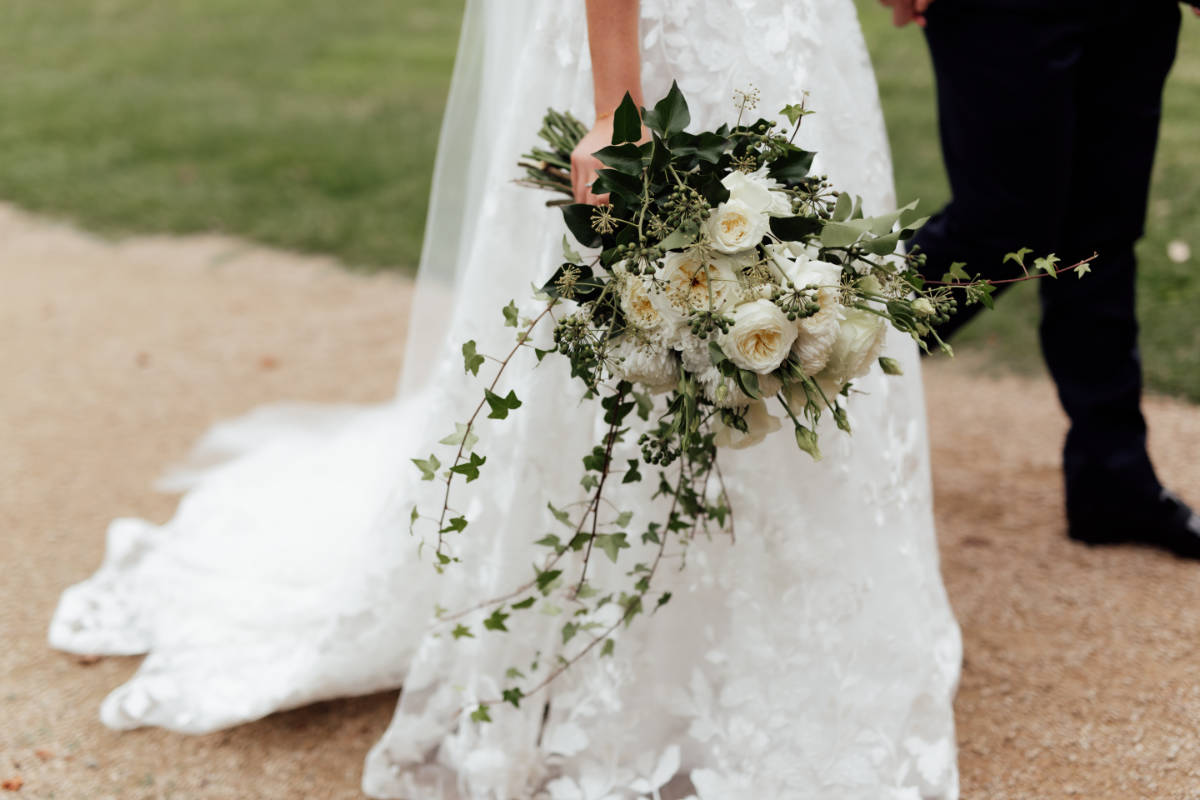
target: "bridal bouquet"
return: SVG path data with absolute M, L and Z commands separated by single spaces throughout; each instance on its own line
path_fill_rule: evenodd
M 918 270 L 923 258 L 900 247 L 923 222 L 913 205 L 868 218 L 855 200 L 810 171 L 814 155 L 793 143 L 807 110 L 803 103 L 782 109 L 791 131 L 769 120 L 742 121 L 758 100 L 754 91 L 737 93 L 738 121 L 707 132 L 687 132 L 690 116 L 684 96 L 674 87 L 653 109 L 639 109 L 628 96 L 615 112 L 612 144 L 594 154 L 603 164 L 592 191 L 609 196 L 606 206 L 559 203 L 573 244 L 564 236 L 562 262 L 540 291 L 546 309 L 533 320 L 521 320 L 513 303 L 504 309 L 505 322 L 517 329 L 517 341 L 489 384 L 474 415 L 443 441 L 457 451 L 444 472 L 436 454 L 415 461 L 427 480 L 445 480 L 447 501 L 436 521 L 436 567 L 446 569 L 457 560 L 447 538 L 465 533 L 468 521 L 450 510 L 449 493 L 455 477 L 475 481 L 487 458 L 474 450 L 474 430 L 485 408 L 490 419 L 503 419 L 522 405 L 514 390 L 498 391 L 502 375 L 519 351 L 533 349 L 537 360 L 565 358 L 590 399 L 600 401 L 607 430 L 583 460 L 581 483 L 589 498 L 574 515 L 547 498 L 549 513 L 564 529 L 537 539 L 546 554 L 525 585 L 459 613 L 442 612 L 455 638 L 505 631 L 509 616 L 538 605 L 562 616 L 562 656 L 549 664 L 513 665 L 500 697 L 475 703 L 472 718 L 487 722 L 493 702 L 519 703 L 594 649 L 611 655 L 617 628 L 669 602 L 670 594 L 654 592 L 654 580 L 665 553 L 709 532 L 733 532 L 733 512 L 717 464 L 720 449 L 750 447 L 788 424 L 798 449 L 820 460 L 819 423 L 827 415 L 848 435 L 854 382 L 874 369 L 898 375 L 899 364 L 882 354 L 888 327 L 949 351 L 933 329 L 963 302 L 991 304 L 994 285 L 969 277 L 959 264 L 940 281 L 926 281 Z M 541 134 L 550 148 L 535 150 L 522 162 L 530 185 L 571 195 L 569 154 L 585 131 L 571 116 L 550 111 Z M 631 531 L 632 512 L 613 512 L 604 492 L 616 483 L 636 483 L 655 473 L 663 517 Z M 621 567 L 626 549 L 644 556 L 618 570 L 628 584 L 615 590 L 589 582 L 589 565 L 597 552 Z M 1086 269 L 1086 263 L 1061 269 L 1052 255 L 1025 268 L 1026 250 L 1010 255 L 1030 276 Z M 477 376 L 485 360 L 473 340 L 462 347 L 465 370 Z M 537 349 L 530 336 L 541 324 L 553 324 L 553 348 Z M 635 458 L 629 458 L 627 443 L 636 440 Z M 414 507 L 412 523 L 426 519 Z

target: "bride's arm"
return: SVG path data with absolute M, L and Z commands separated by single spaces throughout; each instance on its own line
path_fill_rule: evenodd
M 600 204 L 607 196 L 599 197 L 590 192 L 590 183 L 596 178 L 596 170 L 603 166 L 591 154 L 611 143 L 614 111 L 628 91 L 636 104 L 643 105 L 638 22 L 640 7 L 639 0 L 586 0 L 587 25 L 594 86 L 595 125 L 583 138 L 572 154 L 572 180 L 576 201 Z

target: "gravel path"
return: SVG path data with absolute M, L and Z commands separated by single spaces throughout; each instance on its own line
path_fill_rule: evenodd
M 0 377 L 0 522 L 6 553 L 0 591 L 0 796 L 99 800 L 356 798 L 362 757 L 389 721 L 396 693 L 321 704 L 220 733 L 194 738 L 153 730 L 117 734 L 98 724 L 96 712 L 103 695 L 133 673 L 136 658 L 81 659 L 50 651 L 43 640 L 59 590 L 91 572 L 101 556 L 105 524 L 119 514 L 166 520 L 175 500 L 149 491 L 150 482 L 214 420 L 279 400 L 372 401 L 389 396 L 401 358 L 408 285 L 393 275 L 350 275 L 328 260 L 277 253 L 223 237 L 141 238 L 112 243 L 0 206 Z M 964 798 L 1200 799 L 1200 567 L 1137 548 L 1090 549 L 1070 544 L 1062 533 L 1057 451 L 1065 425 L 1046 381 L 984 375 L 970 364 L 935 364 L 925 372 L 933 434 L 937 512 L 947 584 L 966 637 L 966 669 L 957 705 Z M 1157 397 L 1146 404 L 1160 469 L 1193 504 L 1200 501 L 1200 409 Z

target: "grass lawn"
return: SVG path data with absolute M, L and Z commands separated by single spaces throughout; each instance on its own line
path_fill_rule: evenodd
M 412 268 L 418 257 L 433 148 L 455 48 L 461 0 L 363 0 L 341 5 L 313 0 L 2 0 L 0 15 L 0 197 L 30 209 L 69 218 L 103 233 L 221 230 L 289 248 L 332 253 L 354 266 Z M 1140 296 L 1148 382 L 1156 389 L 1200 400 L 1200 281 L 1196 273 L 1200 244 L 1200 21 L 1189 18 L 1168 92 L 1168 106 L 1142 257 Z M 857 0 L 875 61 L 894 150 L 899 196 L 921 198 L 926 208 L 934 210 L 948 196 L 937 143 L 931 74 L 919 30 L 894 30 L 874 0 Z M 1005 296 L 999 311 L 964 329 L 958 348 L 986 352 L 993 360 L 1021 369 L 1037 369 L 1036 291 L 1026 285 Z M 1182 264 L 1167 258 L 1167 244 L 1176 240 L 1189 244 L 1193 256 Z

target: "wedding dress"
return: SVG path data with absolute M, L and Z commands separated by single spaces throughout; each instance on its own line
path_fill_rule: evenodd
M 124 518 L 111 524 L 104 563 L 93 577 L 65 591 L 49 632 L 53 646 L 82 653 L 149 653 L 135 676 L 105 699 L 101 719 L 115 729 L 154 725 L 187 732 L 209 731 L 317 700 L 404 686 L 395 718 L 367 759 L 363 789 L 373 797 L 450 800 L 660 798 L 663 789 L 708 800 L 910 800 L 958 797 L 952 702 L 959 671 L 961 641 L 938 573 L 920 368 L 912 341 L 893 335 L 888 353 L 903 364 L 905 377 L 869 376 L 849 405 L 854 437 L 822 429 L 823 462 L 814 463 L 782 432 L 755 448 L 721 454 L 738 536 L 695 540 L 685 570 L 667 570 L 672 602 L 618 634 L 614 654 L 586 658 L 537 699 L 493 708 L 489 725 L 464 720 L 461 708 L 498 690 L 506 670 L 558 652 L 561 619 L 534 612 L 512 616 L 510 633 L 455 640 L 431 619 L 435 604 L 457 610 L 528 580 L 537 550 L 528 541 L 555 524 L 545 502 L 581 499 L 579 464 L 594 440 L 594 412 L 556 359 L 514 366 L 513 385 L 525 404 L 504 422 L 483 421 L 478 448 L 491 467 L 461 494 L 471 525 L 461 538 L 463 561 L 437 576 L 408 529 L 411 507 L 437 512 L 441 484 L 422 481 L 409 459 L 427 456 L 479 400 L 479 379 L 464 375 L 460 344 L 473 337 L 482 352 L 503 353 L 513 342 L 499 309 L 513 298 L 526 314 L 539 308 L 529 289 L 557 265 L 562 226 L 540 192 L 515 185 L 515 158 L 530 145 L 546 106 L 585 113 L 592 101 L 582 0 L 469 0 L 440 149 L 404 374 L 395 401 L 378 407 L 272 407 L 215 427 L 168 485 L 185 491 L 175 518 L 162 527 Z M 643 0 L 641 33 L 646 97 L 659 98 L 676 78 L 690 103 L 694 127 L 711 128 L 733 117 L 732 92 L 755 85 L 766 115 L 810 92 L 800 143 L 819 152 L 815 168 L 863 199 L 868 212 L 894 207 L 890 160 L 874 80 L 851 0 Z

